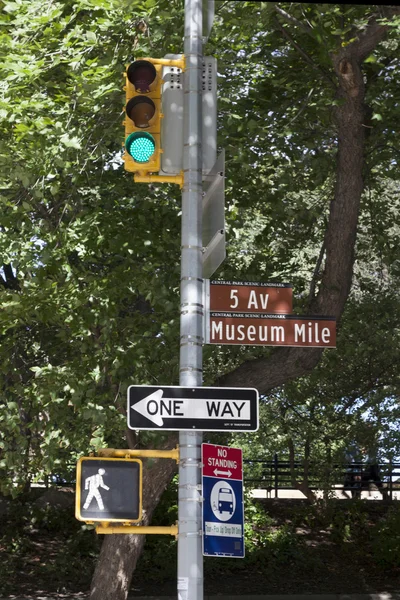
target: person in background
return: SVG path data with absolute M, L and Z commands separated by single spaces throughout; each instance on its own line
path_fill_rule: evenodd
M 352 498 L 361 498 L 362 477 L 360 461 L 361 461 L 361 454 L 357 444 L 353 442 L 346 451 L 345 456 L 345 460 L 347 464 L 346 472 L 343 491 L 344 495 L 349 498 L 347 492 L 350 492 Z
M 370 490 L 370 484 L 373 483 L 381 493 L 384 499 L 388 497 L 387 489 L 385 488 L 380 475 L 379 462 L 377 448 L 375 447 L 370 447 L 369 451 L 366 447 L 362 448 L 363 468 L 361 480 L 361 485 L 362 489 Z

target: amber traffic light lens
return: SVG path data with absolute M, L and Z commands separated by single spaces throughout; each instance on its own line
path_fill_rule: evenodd
M 141 128 L 145 128 L 149 127 L 149 121 L 151 120 L 155 113 L 156 108 L 154 102 L 150 98 L 143 96 L 136 96 L 129 101 L 126 106 L 126 113 L 129 118 L 133 121 L 136 127 Z
M 156 70 L 153 64 L 147 61 L 143 60 L 139 60 L 134 62 L 128 67 L 127 74 L 128 79 L 134 86 L 137 91 L 144 93 L 148 93 L 150 90 L 150 85 L 155 81 L 157 74 Z

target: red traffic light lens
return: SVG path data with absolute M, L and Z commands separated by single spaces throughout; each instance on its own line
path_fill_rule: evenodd
M 154 115 L 156 110 L 155 104 L 150 98 L 143 96 L 137 96 L 131 99 L 130 99 L 126 106 L 126 113 L 129 118 L 133 121 L 136 127 L 141 128 L 145 128 L 149 127 L 149 122 Z
M 141 92 L 146 93 L 150 92 L 150 85 L 155 81 L 157 74 L 156 70 L 153 64 L 145 60 L 140 60 L 134 62 L 130 64 L 127 71 L 127 75 L 128 79 L 134 86 L 136 90 Z

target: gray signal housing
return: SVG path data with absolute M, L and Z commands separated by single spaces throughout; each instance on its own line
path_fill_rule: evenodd
M 161 166 L 160 175 L 178 175 L 183 169 L 183 107 L 184 101 L 183 74 L 181 68 L 164 66 L 162 73 L 163 82 L 162 87 L 162 109 L 163 117 L 161 127 L 161 146 L 163 150 L 161 157 Z M 217 60 L 213 57 L 203 57 L 202 84 L 202 106 L 203 112 L 202 135 L 203 161 L 203 177 L 210 171 L 216 161 L 217 145 Z M 181 58 L 182 54 L 168 54 L 163 58 L 177 59 Z

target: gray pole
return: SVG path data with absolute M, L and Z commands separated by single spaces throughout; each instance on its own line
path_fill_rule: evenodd
M 184 52 L 186 59 L 186 69 L 184 75 L 184 181 L 182 196 L 181 272 L 180 355 L 180 386 L 202 386 L 203 303 L 202 256 L 202 66 L 202 0 L 185 0 L 185 25 Z M 178 517 L 179 521 L 178 550 L 178 600 L 203 600 L 203 576 L 201 500 L 201 451 L 202 433 L 189 431 L 179 433 L 180 451 Z

